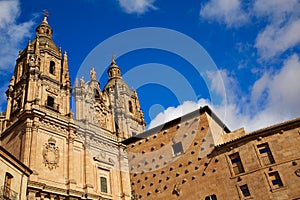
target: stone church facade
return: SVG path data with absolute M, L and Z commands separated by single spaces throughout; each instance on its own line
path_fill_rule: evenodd
M 89 80 L 82 78 L 76 79 L 73 89 L 70 79 L 67 53 L 58 48 L 52 39 L 53 31 L 46 17 L 37 28 L 35 37 L 18 56 L 14 72 L 7 91 L 7 105 L 6 112 L 0 115 L 0 145 L 25 166 L 29 167 L 30 175 L 27 181 L 26 200 L 95 200 L 178 199 L 228 200 L 241 199 L 300 199 L 300 118 L 248 133 L 242 129 L 231 131 L 225 125 L 207 106 L 158 127 L 145 131 L 144 118 L 136 91 L 130 89 L 126 82 L 122 79 L 121 70 L 113 58 L 107 71 L 108 79 L 102 90 L 96 76 L 95 68 L 91 68 Z M 74 117 L 69 105 L 72 94 L 76 104 L 76 113 Z
M 5 114 L 1 118 L 1 145 L 15 157 L 27 166 L 33 171 L 28 180 L 27 199 L 47 199 L 51 200 L 66 199 L 131 199 L 131 192 L 128 162 L 126 147 L 121 141 L 137 133 L 145 130 L 145 124 L 137 95 L 135 91 L 129 89 L 128 85 L 122 80 L 121 71 L 113 59 L 108 71 L 109 79 L 102 92 L 99 86 L 94 69 L 91 70 L 90 80 L 86 82 L 81 78 L 80 83 L 76 83 L 73 93 L 76 103 L 76 116 L 74 120 L 70 107 L 70 101 L 72 89 L 69 74 L 67 53 L 60 50 L 52 40 L 52 29 L 46 17 L 36 29 L 36 36 L 18 56 L 14 72 L 7 91 L 7 108 Z

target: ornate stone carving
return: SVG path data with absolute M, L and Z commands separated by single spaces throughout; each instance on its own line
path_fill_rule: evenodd
M 108 158 L 108 161 L 113 165 L 115 165 L 115 161 L 111 158 Z
M 55 95 L 58 95 L 59 91 L 58 89 L 53 88 L 49 86 L 47 86 L 46 89 L 46 91 Z
M 85 82 L 84 81 L 84 77 L 81 77 L 80 80 L 80 87 L 84 87 Z
M 40 59 L 39 56 L 35 55 L 31 55 L 28 61 L 30 67 L 36 66 L 40 65 L 39 64 Z
M 69 134 L 68 133 L 68 131 L 64 128 L 48 121 L 41 121 L 40 126 L 41 127 L 45 129 L 51 129 L 57 132 L 62 133 L 65 135 Z
M 56 145 L 56 140 L 54 138 L 50 137 L 48 140 L 48 143 L 45 143 L 43 150 L 43 157 L 45 166 L 49 166 L 47 167 L 51 170 L 57 167 L 58 167 L 59 159 L 59 149 Z
M 73 144 L 75 140 L 75 136 L 69 136 L 67 139 L 67 143 L 72 143 Z
M 115 162 L 113 158 L 107 156 L 106 153 L 107 152 L 105 152 L 101 150 L 100 150 L 97 156 L 94 157 L 94 160 L 108 164 L 114 166 L 115 164 Z
M 104 151 L 100 151 L 98 157 L 97 155 L 98 159 L 100 156 L 102 159 L 106 159 L 106 153 Z
M 96 80 L 97 78 L 96 77 L 96 73 L 94 67 L 93 67 L 90 72 L 90 77 L 92 80 Z

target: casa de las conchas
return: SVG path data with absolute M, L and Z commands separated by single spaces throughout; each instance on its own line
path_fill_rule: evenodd
M 78 77 L 72 87 L 70 78 L 67 53 L 58 48 L 52 38 L 53 31 L 46 16 L 36 28 L 36 35 L 18 55 L 13 75 L 6 92 L 7 98 L 6 111 L 0 115 L 0 167 L 0 199 L 23 200 L 102 200 L 169 199 L 188 200 L 201 199 L 205 200 L 264 199 L 300 199 L 300 118 L 295 119 L 249 133 L 242 128 L 232 131 L 206 106 L 163 125 L 146 131 L 143 111 L 140 106 L 138 95 L 122 78 L 121 69 L 113 57 L 107 70 L 108 79 L 105 84 L 98 82 L 94 68 L 90 66 L 90 77 Z M 72 113 L 70 102 L 73 97 L 75 102 L 75 114 Z

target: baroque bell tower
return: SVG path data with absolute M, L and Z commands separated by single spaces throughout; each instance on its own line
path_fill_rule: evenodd
M 52 40 L 53 31 L 48 23 L 46 15 L 42 22 L 36 29 L 36 35 L 35 39 L 29 42 L 26 48 L 22 51 L 20 51 L 17 59 L 13 77 L 10 82 L 9 88 L 7 92 L 8 100 L 6 112 L 6 123 L 11 123 L 16 120 L 19 114 L 23 111 L 32 107 L 45 107 L 54 111 L 62 115 L 70 115 L 70 96 L 71 90 L 70 79 L 68 71 L 68 60 L 66 51 L 63 57 L 61 51 Z
M 122 79 L 121 70 L 113 57 L 110 65 L 107 71 L 108 75 L 108 81 L 103 90 L 108 94 L 110 101 L 115 123 L 115 127 L 117 135 L 122 139 L 126 139 L 130 137 L 134 136 L 145 131 L 145 126 L 146 124 L 144 120 L 144 116 L 143 112 L 140 107 L 138 96 L 136 91 L 129 88 L 128 84 Z

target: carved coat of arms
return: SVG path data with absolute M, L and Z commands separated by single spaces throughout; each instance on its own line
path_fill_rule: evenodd
M 45 142 L 42 154 L 43 152 L 43 163 L 51 170 L 57 167 L 58 167 L 59 159 L 59 149 L 56 145 L 56 140 L 53 138 L 51 137 L 48 139 L 48 143 L 46 143 Z

